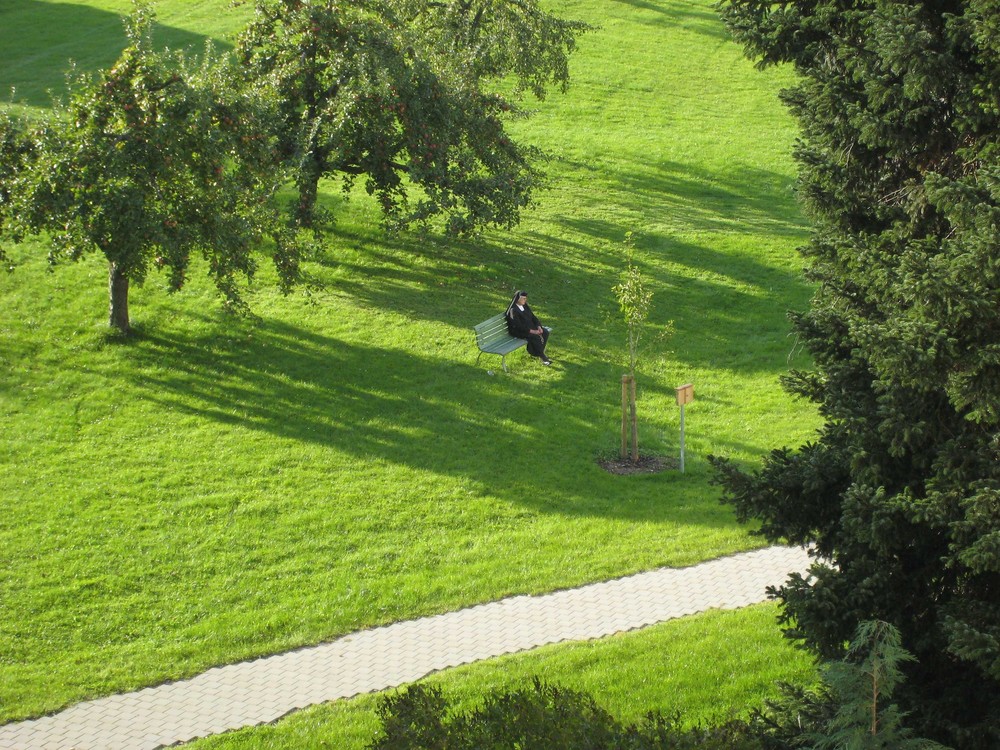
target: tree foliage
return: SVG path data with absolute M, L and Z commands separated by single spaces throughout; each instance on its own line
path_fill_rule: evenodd
M 882 618 L 899 628 L 905 645 L 917 657 L 899 694 L 900 705 L 914 716 L 922 733 L 964 749 L 1000 745 L 1000 144 L 1000 8 L 996 0 L 888 2 L 726 0 L 721 6 L 723 18 L 748 55 L 763 65 L 791 63 L 800 77 L 782 96 L 802 127 L 795 154 L 800 168 L 799 190 L 814 231 L 804 252 L 817 290 L 808 311 L 791 316 L 795 331 L 814 357 L 815 371 L 791 373 L 785 380 L 790 391 L 816 401 L 826 422 L 816 441 L 797 450 L 775 450 L 753 475 L 717 460 L 727 498 L 742 519 L 757 519 L 767 537 L 811 544 L 830 562 L 815 565 L 812 578 L 795 577 L 779 590 L 792 633 L 827 658 L 837 655 L 860 621 Z
M 619 283 L 612 288 L 625 324 L 627 360 L 629 374 L 634 377 L 639 351 L 639 345 L 648 315 L 653 294 L 647 287 L 642 276 L 641 271 L 634 261 L 634 238 L 632 232 L 626 232 L 624 244 L 626 267 L 619 275 Z
M 192 253 L 203 254 L 210 274 L 229 306 L 242 306 L 238 278 L 252 278 L 258 265 L 252 250 L 269 237 L 282 285 L 295 282 L 299 254 L 272 198 L 280 182 L 280 170 L 273 156 L 276 112 L 270 114 L 260 90 L 237 84 L 236 71 L 207 53 L 200 63 L 151 47 L 152 11 L 139 4 L 125 23 L 129 43 L 113 67 L 97 75 L 72 77 L 67 101 L 56 102 L 51 114 L 33 122 L 19 122 L 9 117 L 0 125 L 0 228 L 18 241 L 31 234 L 47 233 L 51 240 L 50 263 L 55 264 L 99 252 L 109 261 L 110 323 L 125 333 L 129 330 L 128 284 L 142 284 L 153 268 L 165 271 L 170 290 L 180 290 L 185 283 Z
M 525 114 L 516 105 L 523 91 L 542 99 L 550 86 L 565 87 L 569 79 L 568 58 L 586 24 L 562 20 L 541 10 L 535 0 L 255 0 L 255 16 L 239 42 L 238 55 L 253 76 L 271 80 L 283 104 L 281 147 L 294 165 L 299 198 L 293 210 L 298 226 L 312 226 L 317 216 L 318 183 L 325 176 L 339 176 L 347 190 L 361 177 L 368 193 L 377 197 L 388 226 L 397 227 L 441 217 L 448 232 L 461 234 L 486 226 L 512 227 L 544 179 L 537 165 L 541 151 L 513 140 L 507 126 L 512 118 Z

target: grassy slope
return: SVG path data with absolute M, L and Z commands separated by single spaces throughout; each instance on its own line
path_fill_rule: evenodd
M 463 243 L 416 237 L 389 240 L 376 231 L 371 206 L 358 200 L 342 210 L 331 253 L 310 270 L 329 286 L 313 295 L 282 298 L 263 285 L 253 297 L 259 325 L 226 319 L 199 277 L 181 295 L 167 296 L 155 278 L 132 296 L 133 319 L 142 335 L 125 347 L 104 338 L 105 270 L 97 258 L 48 274 L 39 244 L 11 249 L 22 266 L 0 282 L 0 599 L 0 721 L 40 714 L 76 700 L 188 675 L 212 665 L 324 640 L 350 630 L 518 593 L 544 591 L 661 565 L 683 565 L 757 545 L 718 502 L 703 455 L 715 451 L 751 461 L 771 446 L 805 440 L 816 421 L 809 407 L 787 401 L 776 386 L 792 349 L 783 312 L 806 302 L 793 251 L 804 234 L 790 191 L 792 127 L 773 97 L 779 81 L 754 72 L 725 37 L 707 2 L 564 0 L 553 7 L 602 26 L 582 40 L 570 93 L 550 97 L 520 131 L 551 151 L 554 186 L 516 232 Z M 688 410 L 688 473 L 626 478 L 605 475 L 593 458 L 615 449 L 621 334 L 609 321 L 621 236 L 631 228 L 641 234 L 639 259 L 655 292 L 653 321 L 674 320 L 678 331 L 667 351 L 650 352 L 640 377 L 642 434 L 647 448 L 675 453 L 678 422 L 672 387 L 693 380 L 698 399 Z M 0 46 L 23 50 L 0 61 L 0 87 L 18 79 L 30 106 L 61 79 L 61 66 L 37 48 L 103 64 L 121 34 L 113 15 L 125 2 L 43 3 L 0 5 Z M 488 376 L 496 361 L 474 365 L 470 326 L 501 309 L 515 286 L 529 287 L 535 308 L 556 330 L 551 347 L 561 366 L 546 371 L 516 354 L 511 376 Z M 225 38 L 238 24 L 225 2 L 159 2 L 164 39 L 173 45 Z

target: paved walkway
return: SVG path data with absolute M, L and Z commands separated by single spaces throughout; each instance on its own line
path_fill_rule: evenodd
M 732 609 L 764 601 L 766 586 L 782 584 L 790 571 L 806 572 L 810 561 L 804 549 L 773 547 L 678 569 L 666 568 L 542 596 L 519 596 L 450 613 L 398 623 L 345 636 L 330 643 L 252 661 L 212 669 L 191 679 L 78 704 L 52 716 L 0 726 L 0 750 L 150 750 L 242 727 L 272 722 L 291 712 L 307 706 L 402 685 L 442 669 L 562 641 L 594 639 L 710 609 Z

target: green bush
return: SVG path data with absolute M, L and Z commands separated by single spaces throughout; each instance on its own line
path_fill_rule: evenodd
M 652 712 L 637 724 L 623 725 L 587 694 L 544 683 L 535 677 L 532 687 L 505 692 L 491 692 L 481 706 L 469 712 L 456 712 L 440 689 L 432 686 L 414 685 L 403 691 L 383 698 L 378 709 L 381 728 L 368 750 L 688 750 L 763 750 L 760 740 L 753 738 L 746 723 L 736 720 L 713 728 L 682 728 L 679 715 L 669 717 Z

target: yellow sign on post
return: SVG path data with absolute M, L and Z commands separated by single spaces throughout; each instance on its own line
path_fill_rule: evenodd
M 680 471 L 684 474 L 685 466 L 685 405 L 694 401 L 694 387 L 691 383 L 676 387 L 676 399 L 677 403 L 680 407 Z
M 676 394 L 677 404 L 680 406 L 690 403 L 694 400 L 694 388 L 693 384 L 686 384 L 676 388 Z

